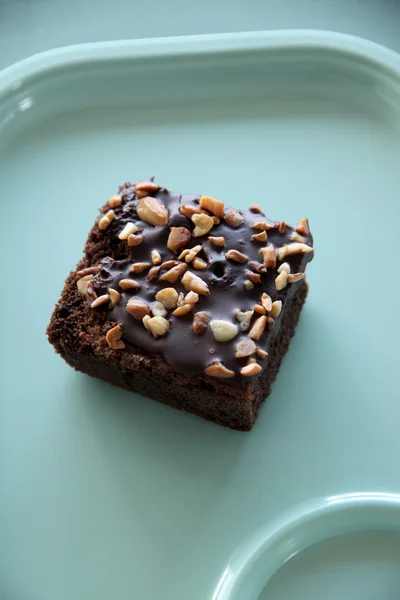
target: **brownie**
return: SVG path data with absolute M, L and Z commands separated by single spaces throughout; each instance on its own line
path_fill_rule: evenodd
M 47 330 L 49 341 L 68 364 L 80 371 L 231 428 L 245 431 L 252 428 L 264 399 L 269 393 L 293 334 L 307 293 L 304 270 L 314 253 L 307 219 L 303 218 L 296 227 L 267 219 L 258 205 L 254 204 L 247 210 L 236 210 L 226 207 L 223 202 L 209 196 L 175 194 L 156 184 L 152 178 L 135 184 L 126 183 L 105 204 L 89 235 L 82 259 L 67 279 Z

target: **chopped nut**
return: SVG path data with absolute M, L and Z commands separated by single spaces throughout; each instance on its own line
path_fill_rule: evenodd
M 109 330 L 106 335 L 106 340 L 108 344 L 111 349 L 116 350 L 125 348 L 125 343 L 121 340 L 122 334 L 122 329 L 120 325 L 116 325 L 116 326 Z
M 292 274 L 289 274 L 287 279 L 288 283 L 294 283 L 299 281 L 305 278 L 305 273 L 296 273 Z
M 252 357 L 249 357 L 247 361 L 247 365 L 251 364 L 256 363 L 256 359 Z
M 137 235 L 133 234 L 129 234 L 127 242 L 129 247 L 135 247 L 139 245 L 143 242 L 144 238 L 145 237 L 141 234 Z
M 265 329 L 267 324 L 267 317 L 265 316 L 261 316 L 256 319 L 249 333 L 249 337 L 255 340 L 259 340 Z
M 193 264 L 193 267 L 198 270 L 203 270 L 207 269 L 207 263 L 203 260 L 201 258 L 195 257 L 192 264 Z
M 224 214 L 224 203 L 221 201 L 209 196 L 202 196 L 200 199 L 200 207 L 210 212 L 214 215 L 219 218 L 223 218 Z
M 183 227 L 171 227 L 170 232 L 167 243 L 167 248 L 173 252 L 177 252 L 180 249 L 187 245 L 191 239 L 192 235 L 190 231 Z
M 97 297 L 97 295 L 94 288 L 94 284 L 93 280 L 86 282 L 85 294 L 87 298 L 91 301 L 94 301 Z
M 162 281 L 175 282 L 180 277 L 181 277 L 186 270 L 187 268 L 187 264 L 183 263 L 181 263 L 170 269 L 165 273 L 159 277 L 159 280 Z
M 191 262 L 194 258 L 202 249 L 202 245 L 197 245 L 192 248 L 183 250 L 181 254 L 179 255 L 178 260 L 180 260 L 184 259 L 187 263 Z
M 184 299 L 185 303 L 192 304 L 194 304 L 198 302 L 199 300 L 199 295 L 196 293 L 192 291 L 191 291 L 187 293 Z
M 264 215 L 264 214 L 261 208 L 258 204 L 252 204 L 249 208 L 249 209 L 251 212 Z
M 275 227 L 278 231 L 280 234 L 284 234 L 289 226 L 289 225 L 284 222 L 285 221 L 275 222 Z
M 296 228 L 296 231 L 300 234 L 305 236 L 309 235 L 310 232 L 309 225 L 307 218 L 302 218 Z
M 160 302 L 156 301 L 151 306 L 151 312 L 153 316 L 160 316 L 165 317 L 167 314 L 167 310 L 164 305 Z
M 277 290 L 280 291 L 286 287 L 288 279 L 288 275 L 286 271 L 283 271 L 276 277 L 275 281 L 275 285 Z
M 191 219 L 194 214 L 200 214 L 201 212 L 200 208 L 193 207 L 189 205 L 182 205 L 179 209 L 179 210 L 183 215 L 189 219 Z
M 305 254 L 313 251 L 312 247 L 306 244 L 296 242 L 285 245 L 278 249 L 277 254 L 279 260 L 283 260 L 286 256 L 298 254 Z
M 100 218 L 99 223 L 99 229 L 103 230 L 107 229 L 111 222 L 115 218 L 115 214 L 113 210 L 109 210 L 105 215 Z
M 118 194 L 114 194 L 116 195 L 112 195 L 108 200 L 109 207 L 113 209 L 121 205 L 122 201 L 122 197 Z
M 250 261 L 248 265 L 252 271 L 256 272 L 257 273 L 262 274 L 267 272 L 267 268 L 262 264 L 258 262 L 254 261 Z
M 159 190 L 159 185 L 155 183 L 152 181 L 143 181 L 145 182 L 140 182 L 135 185 L 136 192 L 139 192 L 154 193 Z
M 272 310 L 272 302 L 271 298 L 267 293 L 263 293 L 260 300 L 262 305 L 268 313 L 269 312 Z
M 162 336 L 166 334 L 170 328 L 171 324 L 168 320 L 161 316 L 156 316 L 145 320 L 147 321 L 144 323 L 146 328 L 150 331 L 155 338 Z
M 126 290 L 136 290 L 140 288 L 140 283 L 134 280 L 130 279 L 121 279 L 119 283 L 119 287 L 125 291 Z
M 172 314 L 175 316 L 183 316 L 189 313 L 193 308 L 193 304 L 185 304 L 175 309 Z
M 225 243 L 225 238 L 222 236 L 214 237 L 216 236 L 209 236 L 208 239 L 212 244 L 218 247 L 224 247 Z
M 149 263 L 142 262 L 138 262 L 131 265 L 129 272 L 132 273 L 141 273 L 151 267 L 151 264 Z
M 267 246 L 260 249 L 260 253 L 262 254 L 264 261 L 264 265 L 268 268 L 275 268 L 276 264 L 276 252 L 274 247 L 272 244 L 268 244 Z
M 156 226 L 162 226 L 168 224 L 168 211 L 166 207 L 158 200 L 150 196 L 145 197 L 140 199 L 137 209 L 137 213 L 140 219 L 151 225 Z
M 280 314 L 282 309 L 282 301 L 274 301 L 272 304 L 271 311 L 271 315 L 273 318 L 277 318 Z
M 178 265 L 181 264 L 178 260 L 168 260 L 161 264 L 160 268 L 163 270 L 167 270 L 173 268 L 173 267 Z
M 121 296 L 121 295 L 119 292 L 112 288 L 108 288 L 110 289 L 108 291 L 111 299 L 109 308 L 112 309 L 113 309 L 118 302 Z
M 248 261 L 248 257 L 242 253 L 237 250 L 233 249 L 232 249 L 225 253 L 225 257 L 235 262 L 242 263 L 242 264 Z
M 268 353 L 264 350 L 260 348 L 257 348 L 256 353 L 262 360 L 268 356 Z
M 252 291 L 250 290 L 254 289 L 254 285 L 252 281 L 248 280 L 245 280 L 244 285 L 245 290 L 248 291 Z
M 91 308 L 97 308 L 100 306 L 102 306 L 109 303 L 111 299 L 109 295 L 107 294 L 105 294 L 100 296 L 93 301 L 91 305 Z
M 94 275 L 100 272 L 100 267 L 94 266 L 92 267 L 84 268 L 84 269 L 77 271 L 76 275 L 79 277 L 83 277 L 89 275 Z
M 233 210 L 229 210 L 225 216 L 225 221 L 227 225 L 233 228 L 237 228 L 238 227 L 242 224 L 244 219 L 243 218 L 242 214 L 240 212 Z
M 274 228 L 274 225 L 266 222 L 267 221 L 261 221 L 253 223 L 252 228 L 258 230 L 263 231 L 267 231 Z
M 267 240 L 267 232 L 264 230 L 260 232 L 260 233 L 252 235 L 252 239 L 259 242 L 266 242 Z
M 250 339 L 248 338 L 243 338 L 237 345 L 236 343 L 235 352 L 235 357 L 238 358 L 242 358 L 247 357 L 253 355 L 256 351 L 256 346 L 254 342 Z
M 234 313 L 236 318 L 240 323 L 239 327 L 241 331 L 246 331 L 250 328 L 250 324 L 254 311 L 252 310 L 246 311 L 242 311 L 238 310 Z
M 270 315 L 267 319 L 267 326 L 268 330 L 272 330 L 274 326 L 275 322 L 275 321 Z
M 204 213 L 199 214 L 194 214 L 191 219 L 194 224 L 195 224 L 195 228 L 193 232 L 193 237 L 200 237 L 205 235 L 211 230 L 214 225 L 213 219 L 208 215 Z
M 229 341 L 238 335 L 238 330 L 237 326 L 232 323 L 228 321 L 222 320 L 212 320 L 210 323 L 210 328 L 216 341 L 219 342 L 227 342 Z
M 254 312 L 258 314 L 264 315 L 266 314 L 266 310 L 263 306 L 259 304 L 255 304 L 253 307 Z
M 160 254 L 157 250 L 153 250 L 151 253 L 151 258 L 154 265 L 158 265 L 161 263 L 162 259 Z
M 289 274 L 291 269 L 289 263 L 285 262 L 281 264 L 277 270 L 278 273 L 282 273 L 280 272 L 285 271 Z
M 149 315 L 150 311 L 147 303 L 135 297 L 131 297 L 128 301 L 126 305 L 126 311 L 133 317 L 137 320 L 142 320 L 145 315 Z
M 139 230 L 137 226 L 132 222 L 128 222 L 119 234 L 118 237 L 121 240 L 127 240 L 130 235 L 133 234 L 137 233 Z
M 210 292 L 207 283 L 199 277 L 193 273 L 188 270 L 183 277 L 181 281 L 186 290 L 195 292 L 201 295 L 209 295 Z
M 149 321 L 150 323 L 151 317 L 149 315 L 145 315 L 142 320 L 143 324 L 148 331 L 150 332 Z
M 205 311 L 200 311 L 194 314 L 192 328 L 194 333 L 198 335 L 199 334 L 203 333 L 207 329 L 209 322 L 211 318 L 210 314 Z
M 86 287 L 89 281 L 93 281 L 93 275 L 89 274 L 80 278 L 77 282 L 77 286 L 78 290 L 82 296 L 86 296 Z
M 214 225 L 219 225 L 221 221 L 220 220 L 217 216 L 213 215 L 212 216 L 212 217 Z
M 205 370 L 206 374 L 213 377 L 228 378 L 234 377 L 235 374 L 234 371 L 227 369 L 220 361 L 215 361 L 208 366 Z
M 257 374 L 262 371 L 262 366 L 256 363 L 251 363 L 246 365 L 240 370 L 241 375 L 246 376 L 253 376 Z
M 165 306 L 169 310 L 170 310 L 176 307 L 178 299 L 178 293 L 174 288 L 170 287 L 162 289 L 156 294 L 155 298 Z
M 180 292 L 178 296 L 178 299 L 177 306 L 182 306 L 187 303 L 185 300 L 185 296 L 183 292 Z
M 296 232 L 292 232 L 290 236 L 290 240 L 294 242 L 305 243 L 306 243 L 307 239 L 303 236 Z
M 254 284 L 262 283 L 261 282 L 261 275 L 257 273 L 251 272 L 253 271 L 246 271 L 245 273 L 249 280 Z
M 159 273 L 161 268 L 160 266 L 155 266 L 151 268 L 147 276 L 147 280 L 151 281 L 157 279 Z

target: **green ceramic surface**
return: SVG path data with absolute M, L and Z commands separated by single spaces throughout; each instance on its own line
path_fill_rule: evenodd
M 325 543 L 324 558 L 338 554 L 324 539 L 340 533 L 377 528 L 376 547 L 387 534 L 384 556 L 400 563 L 400 447 L 399 280 L 396 261 L 399 251 L 400 191 L 400 56 L 357 38 L 319 32 L 278 32 L 97 44 L 60 49 L 27 60 L 0 73 L 0 196 L 1 200 L 0 423 L 0 525 L 1 535 L 0 596 L 6 600 L 249 600 L 270 598 L 290 600 L 290 589 L 279 591 L 280 566 L 298 551 L 313 543 Z M 314 234 L 316 255 L 307 272 L 311 291 L 288 355 L 254 429 L 249 434 L 230 431 L 74 372 L 55 354 L 44 333 L 66 276 L 78 260 L 98 208 L 122 181 L 153 175 L 172 190 L 209 193 L 236 207 L 259 203 L 269 217 L 294 223 L 307 214 Z M 319 587 L 308 590 L 308 600 L 320 599 L 328 578 L 321 558 Z M 299 576 L 298 562 L 284 565 L 288 585 Z M 313 547 L 293 559 L 309 564 Z M 387 574 L 389 559 L 381 563 L 383 578 Z

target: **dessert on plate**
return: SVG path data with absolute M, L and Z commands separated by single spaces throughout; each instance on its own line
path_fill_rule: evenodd
M 175 194 L 151 180 L 126 183 L 107 201 L 89 235 L 81 261 L 67 279 L 47 330 L 50 342 L 67 363 L 78 370 L 116 385 L 237 430 L 250 430 L 275 378 L 294 331 L 307 294 L 306 265 L 313 257 L 313 243 L 307 219 L 303 218 L 295 227 L 268 219 L 258 205 L 253 204 L 246 211 L 228 208 L 221 200 L 208 196 Z

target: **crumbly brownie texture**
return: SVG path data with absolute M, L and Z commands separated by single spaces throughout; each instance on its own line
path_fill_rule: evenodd
M 232 428 L 242 430 L 250 430 L 277 374 L 282 358 L 287 349 L 307 293 L 305 266 L 313 257 L 312 238 L 305 217 L 293 228 L 283 222 L 269 221 L 256 203 L 246 211 L 229 209 L 220 200 L 207 196 L 173 194 L 150 179 L 135 184 L 125 183 L 116 195 L 110 197 L 89 235 L 84 257 L 68 278 L 48 328 L 49 341 L 71 366 L 88 374 Z

